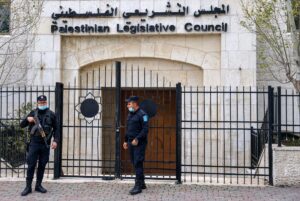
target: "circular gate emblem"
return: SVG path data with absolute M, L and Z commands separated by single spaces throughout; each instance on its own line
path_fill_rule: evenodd
M 82 102 L 80 106 L 80 110 L 83 116 L 89 118 L 91 118 L 97 115 L 99 111 L 99 104 L 95 99 L 89 98 L 87 99 L 86 99 Z

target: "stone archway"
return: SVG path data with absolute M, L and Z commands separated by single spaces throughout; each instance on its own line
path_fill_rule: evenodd
M 129 66 L 131 65 L 148 68 L 156 71 L 162 74 L 166 73 L 171 79 L 170 73 L 177 70 L 176 75 L 185 76 L 185 80 L 198 80 L 195 84 L 191 83 L 187 83 L 187 85 L 216 85 L 220 84 L 220 68 L 221 48 L 220 35 L 181 35 L 177 36 L 111 36 L 67 37 L 62 37 L 62 79 L 66 82 L 71 82 L 80 75 L 80 69 L 89 69 L 96 65 L 105 65 L 115 60 L 120 60 Z M 154 67 L 156 63 L 160 63 L 159 67 Z M 198 76 L 194 77 L 196 71 L 198 71 Z M 179 79 L 176 81 L 184 82 Z M 155 64 L 151 66 L 151 62 Z M 200 83 L 198 79 L 202 81 Z M 201 73 L 201 78 L 199 77 Z

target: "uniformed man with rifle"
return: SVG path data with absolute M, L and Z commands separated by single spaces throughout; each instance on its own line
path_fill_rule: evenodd
M 45 95 L 37 96 L 37 108 L 31 111 L 21 123 L 20 126 L 23 128 L 29 126 L 30 134 L 30 141 L 28 145 L 27 161 L 28 167 L 27 169 L 26 186 L 21 195 L 25 196 L 32 192 L 32 182 L 34 174 L 35 169 L 38 161 L 38 167 L 37 171 L 35 191 L 45 193 L 48 191 L 41 185 L 42 183 L 43 177 L 46 165 L 49 161 L 50 147 L 50 143 L 52 149 L 56 149 L 57 145 L 59 142 L 57 131 L 57 126 L 56 117 L 53 111 L 50 110 L 47 104 L 47 98 Z M 51 144 L 51 140 L 52 136 L 54 139 Z

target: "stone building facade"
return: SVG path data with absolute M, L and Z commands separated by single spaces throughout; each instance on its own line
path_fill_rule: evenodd
M 243 16 L 239 0 L 179 0 L 175 2 L 171 1 L 151 0 L 59 0 L 45 0 L 33 42 L 27 53 L 30 66 L 25 79 L 27 84 L 52 86 L 57 82 L 61 82 L 67 86 L 77 86 L 81 87 L 102 86 L 107 82 L 106 74 L 114 73 L 113 67 L 115 61 L 122 61 L 122 86 L 138 87 L 140 82 L 147 88 L 154 87 L 153 83 L 158 83 L 156 87 L 165 87 L 165 81 L 173 88 L 178 81 L 185 87 L 242 87 L 257 87 L 256 76 L 257 65 L 256 52 L 256 35 L 243 28 L 240 23 Z M 225 163 L 238 166 L 240 161 L 245 166 L 250 166 L 250 135 L 239 139 L 244 141 L 232 149 L 228 146 L 218 150 L 221 154 L 226 152 L 226 156 L 216 153 L 215 148 L 231 138 L 229 144 L 237 142 L 240 131 L 224 133 L 223 138 L 219 138 L 215 131 L 202 135 L 198 138 L 199 133 L 195 130 L 184 135 L 182 140 L 190 145 L 182 159 L 188 163 L 205 157 L 212 166 L 219 160 Z M 105 132 L 94 127 L 85 131 L 73 128 L 74 138 L 68 138 L 65 134 L 64 146 L 70 146 L 68 151 L 64 149 L 63 155 L 67 155 L 69 151 L 74 152 L 76 156 L 103 159 L 103 153 L 109 151 L 104 149 L 95 151 L 89 148 L 105 142 Z M 221 102 L 214 100 L 209 107 L 215 112 L 210 116 L 210 121 L 223 121 L 222 117 L 229 116 L 228 111 L 222 110 Z M 257 102 L 251 102 L 251 96 L 245 98 L 245 105 L 253 109 L 247 114 L 254 122 L 258 116 L 255 110 Z M 189 104 L 188 96 L 186 106 L 192 110 L 186 112 L 189 118 L 197 118 L 197 114 L 194 110 L 198 103 Z M 215 152 L 203 151 L 196 155 L 191 151 L 197 149 L 196 139 L 209 149 Z M 78 144 L 85 139 L 86 152 L 78 152 L 77 148 L 71 145 Z M 76 105 L 77 97 L 63 104 L 67 113 L 69 105 Z M 81 120 L 76 115 L 64 120 L 81 124 Z M 141 81 L 134 76 L 140 70 L 146 72 Z M 80 132 L 100 134 L 87 137 Z M 213 143 L 204 140 L 206 135 L 212 138 Z M 135 74 L 127 74 L 125 69 L 132 69 Z M 73 174 L 80 174 L 82 170 L 75 168 Z M 222 104 L 228 109 L 229 105 L 227 99 Z M 241 116 L 236 116 L 237 120 L 246 120 Z M 232 103 L 230 107 L 236 108 L 238 104 Z M 72 164 L 80 167 L 80 161 Z M 156 81 L 152 75 L 159 75 Z M 194 142 L 189 144 L 191 135 Z M 187 168 L 186 171 L 191 171 L 195 168 Z M 98 165 L 92 161 L 91 166 Z M 207 108 L 202 107 L 201 113 Z M 71 95 L 66 94 L 66 100 Z M 100 74 L 105 68 L 105 73 Z M 213 172 L 217 168 L 211 168 Z

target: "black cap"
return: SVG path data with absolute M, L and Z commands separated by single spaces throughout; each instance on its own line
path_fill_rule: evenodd
M 138 96 L 132 96 L 128 98 L 124 101 L 129 102 L 136 102 L 140 99 L 139 98 Z
M 37 97 L 37 101 L 47 101 L 47 97 L 45 95 L 41 95 Z

